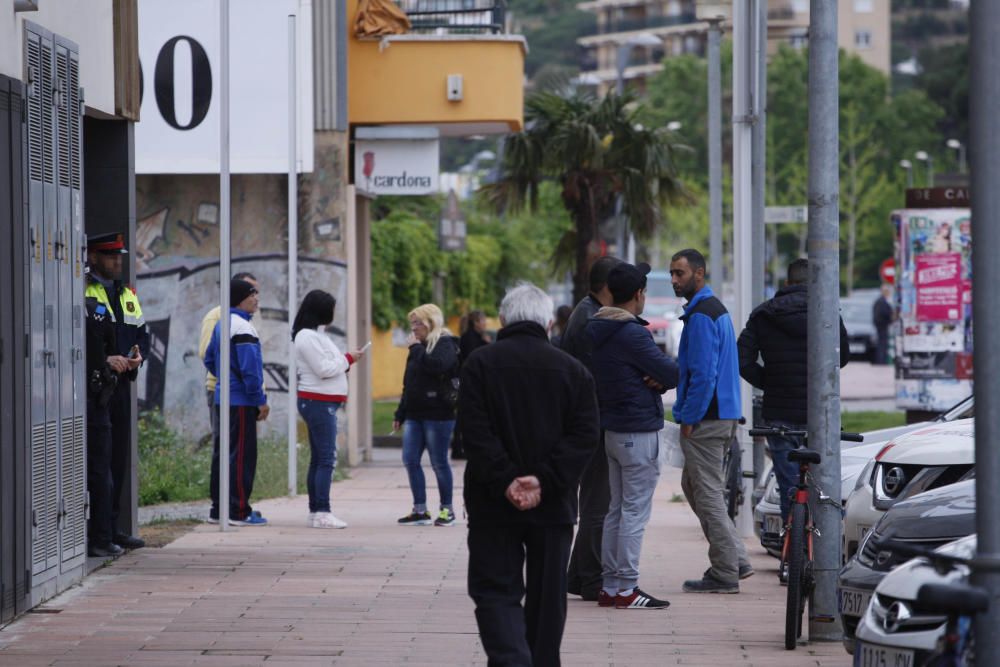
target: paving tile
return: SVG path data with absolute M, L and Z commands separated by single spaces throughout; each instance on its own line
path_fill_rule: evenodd
M 282 498 L 256 503 L 272 522 L 267 528 L 220 531 L 204 524 L 165 548 L 137 550 L 89 577 L 82 586 L 46 604 L 60 614 L 29 614 L 0 629 L 0 667 L 33 667 L 37 665 L 227 666 L 365 665 L 482 665 L 486 662 L 466 588 L 465 528 L 399 527 L 394 523 L 411 501 L 404 471 L 396 462 L 352 469 L 351 478 L 333 486 L 333 502 L 351 527 L 342 531 L 320 531 L 305 527 L 305 498 Z M 569 666 L 662 665 L 745 667 L 845 667 L 852 662 L 838 643 L 809 644 L 791 653 L 783 649 L 784 589 L 776 585 L 776 562 L 748 540 L 757 575 L 744 582 L 739 596 L 698 596 L 681 593 L 682 580 L 697 576 L 707 565 L 707 547 L 696 520 L 685 504 L 669 502 L 679 490 L 679 472 L 668 468 L 662 475 L 645 541 L 641 565 L 643 589 L 671 600 L 671 608 L 661 611 L 610 610 L 570 597 L 562 663 Z M 456 465 L 456 483 L 463 479 Z

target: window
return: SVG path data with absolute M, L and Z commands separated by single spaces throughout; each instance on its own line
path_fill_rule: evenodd
M 799 50 L 806 48 L 808 45 L 808 33 L 793 34 L 789 39 L 790 46 L 794 49 Z
M 803 14 L 809 11 L 809 0 L 793 0 L 792 5 L 793 11 L 796 13 Z
M 874 4 L 873 0 L 854 0 L 854 9 L 855 13 L 872 13 L 874 10 Z
M 871 48 L 872 36 L 870 30 L 855 30 L 855 47 L 858 49 L 866 49 Z

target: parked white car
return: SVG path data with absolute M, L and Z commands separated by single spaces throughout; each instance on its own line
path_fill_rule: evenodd
M 896 502 L 922 492 L 950 484 L 966 478 L 974 466 L 974 418 L 933 424 L 896 438 L 887 443 L 861 474 L 845 505 L 844 530 L 845 554 L 849 557 L 855 553 L 867 534 L 886 510 Z
M 969 575 L 968 568 L 960 565 L 943 576 L 922 557 L 907 562 L 886 575 L 878 585 L 858 626 L 854 657 L 854 665 L 874 665 L 913 666 L 923 664 L 936 647 L 946 629 L 946 615 L 931 610 L 921 609 L 917 602 L 917 593 L 925 583 L 965 583 Z M 962 558 L 973 558 L 976 550 L 976 535 L 971 535 L 939 548 L 938 552 Z

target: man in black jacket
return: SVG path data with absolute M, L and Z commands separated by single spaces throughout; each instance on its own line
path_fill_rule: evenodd
M 496 343 L 476 350 L 462 366 L 459 420 L 468 459 L 463 481 L 469 529 L 468 591 L 476 606 L 476 619 L 490 665 L 560 665 L 559 650 L 566 617 L 566 569 L 577 510 L 576 490 L 582 471 L 592 455 L 599 434 L 597 406 L 593 378 L 583 365 L 550 344 L 546 333 L 552 322 L 553 302 L 536 286 L 524 284 L 509 291 L 500 306 L 501 329 Z
M 579 497 L 579 525 L 569 564 L 568 575 L 568 592 L 589 601 L 596 601 L 602 585 L 602 544 L 603 526 L 610 502 L 608 467 L 602 433 L 598 438 L 593 456 L 587 465 L 580 480 Z M 612 296 L 607 285 L 608 273 L 622 261 L 609 255 L 597 259 L 591 266 L 589 274 L 590 292 L 575 307 L 560 340 L 561 348 L 589 367 L 594 342 L 586 330 L 588 322 L 602 307 L 612 305 Z
M 807 362 L 808 260 L 798 258 L 789 265 L 786 285 L 771 299 L 758 306 L 751 314 L 738 340 L 740 375 L 753 386 L 763 390 L 763 418 L 768 426 L 784 426 L 791 430 L 807 430 Z M 789 493 L 798 481 L 798 465 L 787 460 L 789 451 L 805 446 L 804 438 L 796 436 L 767 436 L 780 496 L 782 518 L 787 521 L 790 504 Z M 850 358 L 846 328 L 840 319 L 840 366 L 845 366 Z M 763 363 L 758 363 L 758 354 Z

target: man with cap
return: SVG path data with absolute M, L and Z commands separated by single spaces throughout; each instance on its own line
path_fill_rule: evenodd
M 646 321 L 639 317 L 644 309 L 649 265 L 620 263 L 610 270 L 607 279 L 613 305 L 602 307 L 588 325 L 593 344 L 590 368 L 596 382 L 609 474 L 610 500 L 603 528 L 602 553 L 603 583 L 597 599 L 599 606 L 621 609 L 664 609 L 670 602 L 655 598 L 639 588 L 639 559 L 645 527 L 650 517 L 653 495 L 659 476 L 659 433 L 664 423 L 663 392 L 678 385 L 678 366 L 655 345 Z
M 263 364 L 260 339 L 250 320 L 259 307 L 257 288 L 245 280 L 233 279 L 230 283 L 230 342 L 220 341 L 221 326 L 217 323 L 205 353 L 204 364 L 207 370 L 218 378 L 221 354 L 230 354 L 229 463 L 229 488 L 228 509 L 230 523 L 249 526 L 264 526 L 268 521 L 251 507 L 249 500 L 252 493 L 256 470 L 257 454 L 256 422 L 266 419 L 269 413 L 266 396 L 263 390 Z M 220 450 L 220 433 L 214 435 L 210 488 L 212 503 L 209 522 L 219 521 L 221 500 L 219 496 Z M 215 404 L 219 410 L 221 385 L 216 386 Z
M 114 326 L 117 355 L 126 359 L 126 368 L 117 374 L 117 383 L 108 403 L 110 421 L 112 494 L 111 499 L 111 521 L 114 528 L 113 543 L 128 550 L 144 547 L 144 541 L 120 529 L 118 519 L 121 512 L 122 493 L 132 450 L 132 384 L 137 378 L 138 370 L 149 351 L 149 338 L 140 303 L 134 290 L 122 282 L 124 257 L 128 254 L 121 232 L 91 236 L 87 246 L 89 271 L 86 282 L 85 297 L 104 307 Z
M 682 318 L 684 327 L 680 342 L 678 357 L 680 376 L 673 412 L 676 422 L 681 425 L 680 443 L 685 459 L 682 475 L 682 490 L 696 516 L 709 543 L 710 567 L 701 578 L 684 581 L 683 590 L 689 593 L 739 593 L 739 580 L 753 575 L 745 546 L 725 508 L 722 464 L 725 450 L 734 436 L 741 413 L 738 355 L 734 328 L 728 311 L 705 282 L 706 264 L 701 252 L 685 248 L 672 257 L 670 272 L 675 294 L 688 300 Z
M 601 555 L 603 526 L 609 505 L 610 493 L 608 478 L 608 468 L 603 431 L 599 437 L 596 448 L 581 477 L 579 492 L 579 523 L 568 568 L 567 587 L 569 593 L 580 596 L 587 601 L 596 601 L 603 581 Z M 593 262 L 589 272 L 589 293 L 574 307 L 560 341 L 560 348 L 589 367 L 593 344 L 586 330 L 588 322 L 602 307 L 612 305 L 612 297 L 607 285 L 608 272 L 622 260 L 604 255 Z

